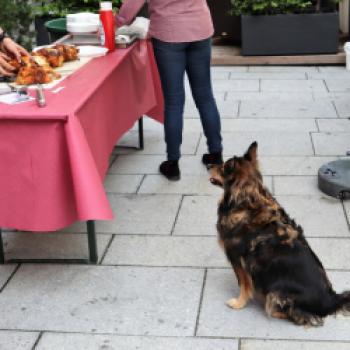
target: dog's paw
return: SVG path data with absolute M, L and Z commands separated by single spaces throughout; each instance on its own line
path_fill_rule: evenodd
M 226 301 L 226 305 L 233 309 L 240 309 L 245 308 L 243 307 L 247 304 L 244 302 L 243 302 L 236 298 L 233 298 Z

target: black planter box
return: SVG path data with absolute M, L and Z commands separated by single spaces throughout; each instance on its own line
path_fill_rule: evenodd
M 46 21 L 57 18 L 57 17 L 50 16 L 46 16 L 40 17 L 36 16 L 35 19 L 36 40 L 36 46 L 46 45 L 50 43 L 50 39 L 49 34 L 44 25 Z
M 329 54 L 338 52 L 339 30 L 339 15 L 336 11 L 331 13 L 303 14 L 268 15 L 256 16 L 242 16 L 242 56 L 263 55 L 289 55 L 312 54 Z

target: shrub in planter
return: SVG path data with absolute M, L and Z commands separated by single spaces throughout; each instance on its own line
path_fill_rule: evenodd
M 33 19 L 31 15 L 31 7 L 27 0 L 0 0 L 0 27 L 7 31 L 12 38 L 17 42 L 25 47 L 30 50 L 32 46 L 32 39 L 34 34 L 31 30 L 31 25 Z
M 38 4 L 34 7 L 36 15 L 40 17 L 47 16 L 60 17 L 64 17 L 69 13 L 78 11 L 82 12 L 86 11 L 95 12 L 99 11 L 100 5 L 100 0 L 48 0 L 38 1 Z M 123 0 L 112 0 L 113 6 L 115 8 L 119 8 Z
M 232 0 L 232 13 L 242 15 L 242 55 L 278 55 L 311 54 L 333 53 L 337 52 L 339 35 L 338 33 L 339 23 L 339 14 L 335 11 L 338 0 L 328 1 L 327 7 L 322 6 L 321 1 L 305 0 Z

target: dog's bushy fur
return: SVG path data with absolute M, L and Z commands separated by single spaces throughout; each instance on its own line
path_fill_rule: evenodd
M 225 252 L 236 274 L 240 287 L 240 294 L 238 298 L 231 299 L 226 303 L 233 308 L 241 308 L 245 306 L 249 299 L 255 297 L 262 301 L 269 316 L 284 319 L 288 319 L 299 325 L 322 325 L 324 317 L 339 311 L 350 312 L 350 291 L 338 294 L 334 291 L 321 262 L 309 246 L 304 236 L 302 228 L 294 222 L 264 186 L 257 159 L 257 143 L 253 143 L 243 157 L 234 157 L 225 162 L 223 166 L 216 166 L 211 169 L 211 182 L 224 188 L 224 195 L 219 203 L 217 228 L 219 235 L 219 242 Z

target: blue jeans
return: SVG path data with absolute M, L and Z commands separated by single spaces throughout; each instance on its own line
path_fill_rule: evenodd
M 187 73 L 193 96 L 196 106 L 199 112 L 203 128 L 207 141 L 208 149 L 210 153 L 222 152 L 222 144 L 220 118 L 212 88 L 210 67 L 211 59 L 211 39 L 193 42 L 183 43 L 170 43 L 161 41 L 157 39 L 153 39 L 153 43 L 154 51 L 161 80 L 165 102 L 165 119 L 164 126 L 167 149 L 168 160 L 177 160 L 181 157 L 180 148 L 182 141 L 183 117 L 185 98 L 184 78 L 185 72 Z

